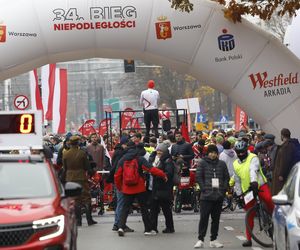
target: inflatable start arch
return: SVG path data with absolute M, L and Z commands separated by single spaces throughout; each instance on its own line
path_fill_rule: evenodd
M 93 57 L 138 59 L 169 67 L 182 73 L 190 74 L 209 85 L 229 95 L 232 100 L 237 103 L 266 130 L 279 136 L 279 131 L 284 127 L 288 127 L 296 138 L 300 135 L 300 75 L 299 71 L 300 65 L 299 59 L 272 36 L 259 30 L 245 20 L 240 24 L 234 24 L 224 19 L 220 6 L 212 2 L 203 0 L 194 0 L 194 11 L 190 13 L 178 12 L 171 8 L 168 0 L 53 0 L 49 1 L 31 0 L 0 0 L 0 81 L 46 64 Z

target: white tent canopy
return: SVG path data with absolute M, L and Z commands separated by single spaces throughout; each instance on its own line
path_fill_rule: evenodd
M 170 7 L 170 3 L 166 0 L 71 0 L 53 0 L 49 1 L 31 0 L 0 0 L 0 81 L 9 78 L 45 64 L 93 57 L 138 59 L 172 68 L 180 72 L 189 74 L 230 96 L 233 101 L 238 104 L 267 131 L 276 134 L 278 139 L 281 128 L 286 127 L 290 129 L 293 137 L 299 137 L 300 133 L 300 78 L 299 74 L 300 60 L 272 36 L 258 29 L 243 19 L 243 23 L 234 24 L 225 19 L 220 6 L 212 2 L 203 0 L 194 0 L 194 11 L 187 13 L 176 11 Z

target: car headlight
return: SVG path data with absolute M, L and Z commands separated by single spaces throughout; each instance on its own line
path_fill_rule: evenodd
M 62 234 L 64 230 L 65 223 L 65 219 L 64 215 L 61 215 L 53 217 L 50 218 L 33 221 L 33 229 L 37 230 L 38 231 L 44 230 L 48 233 L 45 235 L 40 237 L 39 240 L 41 241 L 53 238 L 58 236 Z

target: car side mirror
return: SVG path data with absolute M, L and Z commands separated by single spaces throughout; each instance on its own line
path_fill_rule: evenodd
M 287 195 L 285 194 L 279 194 L 272 197 L 273 204 L 274 203 L 276 205 L 292 205 L 292 204 L 289 200 Z
M 82 190 L 82 186 L 80 184 L 73 182 L 67 182 L 65 185 L 65 196 L 68 197 L 72 197 L 79 196 L 81 194 Z

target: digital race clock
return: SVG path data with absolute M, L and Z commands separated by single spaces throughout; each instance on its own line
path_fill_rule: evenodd
M 35 133 L 35 114 L 33 113 L 25 113 L 21 114 L 4 114 L 0 116 L 0 134 L 30 134 Z
M 27 111 L 0 111 L 0 150 L 32 149 L 43 149 L 43 127 L 42 112 L 39 110 L 29 110 Z

